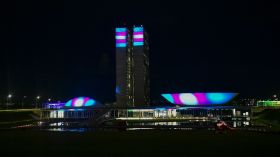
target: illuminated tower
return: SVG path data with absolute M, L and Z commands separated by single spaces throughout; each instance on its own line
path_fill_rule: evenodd
M 149 103 L 149 55 L 148 38 L 147 33 L 145 33 L 144 29 L 141 25 L 141 27 L 133 27 L 133 37 L 130 32 L 127 28 L 116 28 L 116 89 L 117 107 L 130 107 L 147 106 Z
M 148 106 L 150 101 L 150 90 L 149 86 L 150 82 L 149 77 L 149 53 L 148 36 L 147 32 L 143 29 L 145 28 L 141 26 L 139 27 L 134 27 L 133 30 L 133 54 L 132 58 L 133 62 L 133 66 L 132 68 L 134 79 L 134 105 L 137 106 Z
M 120 107 L 134 106 L 133 101 L 133 85 L 132 64 L 132 44 L 130 32 L 127 28 L 116 28 L 116 37 L 115 35 L 116 41 L 116 92 L 117 106 Z

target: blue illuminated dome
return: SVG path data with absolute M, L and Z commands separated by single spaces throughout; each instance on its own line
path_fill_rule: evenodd
M 66 101 L 65 107 L 89 107 L 94 106 L 98 103 L 96 101 L 88 97 L 76 97 L 78 98 L 74 98 L 70 100 L 67 103 Z

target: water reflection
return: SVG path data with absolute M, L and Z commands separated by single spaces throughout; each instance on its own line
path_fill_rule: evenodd
M 48 131 L 63 132 L 84 132 L 88 130 L 85 128 L 65 128 L 61 127 L 59 128 L 55 128 L 45 129 Z
M 130 131 L 131 130 L 141 130 L 162 129 L 173 129 L 188 130 L 199 129 L 212 130 L 216 127 L 216 122 L 214 121 L 206 121 L 190 120 L 188 121 L 174 121 L 146 122 L 136 122 L 134 121 L 130 122 L 126 122 L 125 125 L 120 126 L 113 123 L 110 125 L 103 125 L 96 128 L 76 122 L 53 122 L 51 123 L 41 122 L 37 123 L 41 130 L 56 131 L 60 132 L 60 131 L 81 132 L 100 129 L 122 129 Z M 251 126 L 250 125 L 249 121 L 227 121 L 226 123 L 230 126 L 234 128 L 248 128 Z

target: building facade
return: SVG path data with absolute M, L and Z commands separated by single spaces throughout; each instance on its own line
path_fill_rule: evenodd
M 132 64 L 132 46 L 131 35 L 130 31 L 126 28 L 116 28 L 116 37 L 115 35 L 116 41 L 116 96 L 117 106 L 121 107 L 130 106 L 134 106 L 133 97 L 133 89 Z
M 280 101 L 275 101 L 267 100 L 265 101 L 257 101 L 257 106 L 262 107 L 280 107 Z
M 148 35 L 146 31 L 145 31 L 143 27 L 134 27 L 133 30 L 133 60 L 134 64 L 133 68 L 134 78 L 134 96 L 135 106 L 149 106 L 150 98 L 149 99 L 150 92 L 149 83 L 150 85 L 149 78 L 149 52 Z
M 133 27 L 132 31 L 126 28 L 116 28 L 116 99 L 118 107 L 131 107 L 148 106 L 149 104 L 149 55 L 148 36 L 143 27 Z

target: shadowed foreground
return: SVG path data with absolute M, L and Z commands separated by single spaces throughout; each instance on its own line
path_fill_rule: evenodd
M 227 156 L 240 155 L 265 155 L 279 153 L 280 136 L 276 134 L 267 134 L 252 132 L 235 132 L 224 134 L 216 134 L 211 131 L 143 131 L 138 131 L 116 132 L 112 131 L 96 132 L 59 132 L 37 131 L 26 130 L 24 131 L 18 130 L 20 131 L 0 131 L 1 149 L 2 153 L 16 154 L 27 153 L 30 155 L 35 155 L 54 156 L 58 155 L 69 156 L 83 155 L 98 156 L 166 156 L 173 156 L 216 155 L 220 156 L 223 154 Z

